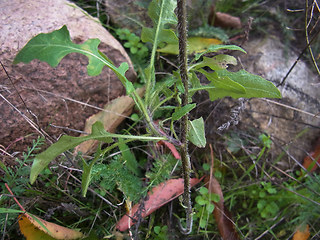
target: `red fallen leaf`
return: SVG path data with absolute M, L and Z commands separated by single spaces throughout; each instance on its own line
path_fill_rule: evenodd
M 144 202 L 144 208 L 141 212 L 140 217 L 144 218 L 162 206 L 176 198 L 181 195 L 184 191 L 184 180 L 181 178 L 177 179 L 171 179 L 165 182 L 160 184 L 152 189 L 148 194 L 148 200 Z M 116 228 L 120 231 L 124 231 L 131 227 L 135 222 L 138 218 L 135 214 L 139 210 L 140 204 L 135 204 L 130 212 L 123 216 L 117 223 Z M 203 179 L 191 178 L 190 182 L 191 188 Z
M 231 214 L 224 206 L 224 199 L 221 187 L 218 181 L 213 176 L 213 170 L 214 160 L 213 153 L 211 145 L 210 144 L 212 160 L 210 171 L 210 177 L 207 177 L 205 181 L 208 185 L 208 189 L 209 193 L 214 193 L 219 195 L 220 199 L 219 203 L 213 202 L 215 206 L 213 213 L 216 220 L 218 226 L 219 232 L 223 240 L 240 240 L 240 239 L 233 223 Z
M 180 154 L 179 153 L 175 147 L 172 143 L 166 141 L 160 140 L 160 141 L 156 143 L 159 145 L 165 145 L 171 152 L 174 157 L 178 160 L 182 159 L 181 158 Z
M 304 167 L 311 172 L 317 169 L 318 165 L 317 166 L 316 162 L 320 164 L 320 140 L 319 138 L 318 143 L 315 149 L 311 154 L 310 152 L 311 158 L 310 156 L 306 156 L 304 159 L 303 166 Z

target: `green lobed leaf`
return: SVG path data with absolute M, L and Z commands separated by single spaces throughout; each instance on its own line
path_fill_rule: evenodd
M 240 84 L 234 81 L 230 78 L 227 76 L 219 76 L 217 72 L 218 71 L 212 72 L 208 72 L 202 69 L 198 69 L 197 71 L 205 75 L 207 77 L 206 78 L 212 83 L 208 85 L 215 87 L 211 89 L 206 89 L 209 93 L 209 95 L 213 93 L 214 93 L 214 96 L 216 99 L 225 97 L 226 96 L 232 96 L 235 94 L 244 94 L 246 93 L 246 89 Z M 211 97 L 210 98 L 212 101 Z
M 120 79 L 124 83 L 126 79 L 125 73 L 128 69 L 128 64 L 123 62 L 119 68 L 118 68 L 102 53 L 98 50 L 98 46 L 100 43 L 100 39 L 90 39 L 82 44 L 76 44 L 71 41 L 70 37 L 69 32 L 65 25 L 60 29 L 46 34 L 42 33 L 36 36 L 29 41 L 20 51 L 17 55 L 14 60 L 14 64 L 21 62 L 28 63 L 33 60 L 36 59 L 46 62 L 52 67 L 56 67 L 63 58 L 70 53 L 80 53 L 88 57 L 89 63 L 87 67 L 88 74 L 92 76 L 99 75 L 105 65 L 112 69 Z
M 214 204 L 213 204 L 209 202 L 206 206 L 206 209 L 208 213 L 212 213 L 215 207 Z
M 207 53 L 216 52 L 220 50 L 235 50 L 240 51 L 244 53 L 246 53 L 246 51 L 240 47 L 235 45 L 211 45 L 207 50 L 201 53 L 199 53 L 195 55 L 195 60 L 199 60 L 201 56 Z
M 203 195 L 208 194 L 208 188 L 204 187 L 201 187 L 199 190 L 199 192 Z
M 176 110 L 172 115 L 172 120 L 175 121 L 179 120 L 181 118 L 186 114 L 196 107 L 196 106 L 195 102 L 194 104 L 188 104 L 181 108 L 176 108 Z
M 206 142 L 204 126 L 204 122 L 202 116 L 201 118 L 193 120 L 194 121 L 189 121 L 189 124 L 190 128 L 188 134 L 188 140 L 198 147 L 203 148 L 206 146 Z
M 202 206 L 206 204 L 207 204 L 208 201 L 202 198 L 204 197 L 201 196 L 197 196 L 195 199 L 196 203 L 197 203 Z
M 43 169 L 47 167 L 49 163 L 59 155 L 64 152 L 75 147 L 81 143 L 88 140 L 98 140 L 110 143 L 114 140 L 111 139 L 113 138 L 134 139 L 142 141 L 154 141 L 165 140 L 165 138 L 159 137 L 137 136 L 113 134 L 106 132 L 101 122 L 96 122 L 92 127 L 92 132 L 89 136 L 75 137 L 65 135 L 60 138 L 57 142 L 53 144 L 43 152 L 37 155 L 34 159 L 30 175 L 30 180 L 31 184 L 34 183 L 37 177 Z
M 214 71 L 220 79 L 225 80 L 230 82 L 229 79 L 234 82 L 242 86 L 245 90 L 245 92 L 234 91 L 230 91 L 230 89 L 225 88 L 219 89 L 214 88 L 207 91 L 209 92 L 209 96 L 212 101 L 227 96 L 234 98 L 251 98 L 255 97 L 264 98 L 262 97 L 269 98 L 281 98 L 281 94 L 279 90 L 274 86 L 274 84 L 266 80 L 259 76 L 249 73 L 245 70 L 241 70 L 237 72 L 231 72 L 224 70 L 220 70 Z M 213 83 L 214 86 L 217 83 Z

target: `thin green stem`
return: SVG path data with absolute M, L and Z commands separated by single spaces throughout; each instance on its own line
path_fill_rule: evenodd
M 147 105 L 149 104 L 150 92 L 153 88 L 154 82 L 155 82 L 154 69 L 154 65 L 156 52 L 158 45 L 158 38 L 159 38 L 161 22 L 159 20 L 159 24 L 158 22 L 157 27 L 155 33 L 153 46 L 151 54 L 150 64 L 147 69 L 149 72 L 147 76 L 146 87 L 145 102 L 146 100 Z M 163 12 L 163 6 L 160 7 L 161 10 L 159 16 L 162 16 Z M 162 1 L 162 5 L 164 4 L 164 1 Z

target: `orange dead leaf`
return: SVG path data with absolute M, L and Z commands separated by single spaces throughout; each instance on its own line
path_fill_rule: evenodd
M 148 194 L 148 200 L 144 202 L 144 207 L 141 211 L 140 217 L 144 218 L 162 206 L 176 198 L 181 195 L 184 191 L 184 180 L 181 178 L 177 179 L 171 179 L 165 182 L 160 184 L 152 189 Z M 119 222 L 117 223 L 116 228 L 120 231 L 125 231 L 130 227 L 135 224 L 135 223 L 138 218 L 137 214 L 136 214 L 140 207 L 140 204 L 137 204 L 132 207 L 131 211 L 121 218 Z M 198 183 L 203 179 L 191 178 L 190 183 L 191 187 Z
M 82 238 L 83 234 L 81 232 L 63 227 L 53 223 L 48 222 L 39 218 L 35 216 L 31 216 L 28 214 L 21 214 L 19 217 L 19 222 L 20 230 L 27 240 L 33 240 L 37 239 L 52 240 L 57 239 L 66 240 L 70 240 Z
M 104 108 L 105 110 L 98 113 L 89 117 L 86 121 L 84 132 L 90 134 L 92 126 L 97 120 L 103 123 L 104 127 L 107 132 L 114 133 L 119 124 L 127 117 L 131 114 L 134 106 L 134 102 L 132 98 L 128 96 L 122 96 L 117 98 L 106 104 Z M 91 140 L 84 142 L 77 146 L 74 153 L 82 152 L 84 154 L 88 154 L 93 152 L 98 145 L 98 141 L 94 140 Z M 136 90 L 138 95 L 142 96 L 144 94 L 145 88 L 140 88 Z
M 45 221 L 36 216 L 26 213 L 19 216 L 19 222 L 20 230 L 27 240 L 35 240 L 39 239 L 46 240 L 58 239 L 69 240 L 78 239 L 84 236 L 81 232 L 63 227 L 56 224 Z M 26 211 L 24 208 L 15 197 L 13 197 L 16 203 L 18 204 L 22 211 Z M 14 195 L 7 183 L 5 185 L 9 192 Z
M 307 240 L 309 238 L 310 234 L 309 229 L 309 225 L 305 225 L 307 226 L 303 229 L 298 229 L 295 233 L 292 239 L 293 240 Z M 303 231 L 300 231 L 301 230 Z

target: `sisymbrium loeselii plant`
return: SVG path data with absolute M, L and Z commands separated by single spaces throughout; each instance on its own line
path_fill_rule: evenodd
M 234 45 L 213 45 L 203 52 L 197 54 L 188 63 L 186 6 L 185 0 L 153 0 L 149 5 L 148 14 L 153 24 L 152 28 L 143 27 L 141 34 L 141 41 L 152 43 L 151 55 L 148 66 L 143 70 L 146 81 L 144 98 L 138 95 L 132 83 L 126 78 L 125 74 L 129 67 L 126 61 L 119 66 L 115 66 L 109 58 L 98 50 L 100 39 L 90 39 L 82 44 L 76 44 L 71 41 L 67 26 L 47 34 L 39 34 L 29 41 L 21 50 L 15 58 L 14 63 L 23 62 L 28 63 L 34 59 L 45 61 L 53 67 L 57 66 L 64 56 L 70 53 L 79 53 L 88 57 L 89 62 L 87 68 L 88 74 L 92 76 L 99 75 L 105 66 L 111 69 L 118 77 L 125 88 L 128 95 L 133 99 L 145 122 L 146 134 L 142 135 L 127 135 L 115 134 L 105 131 L 101 122 L 96 122 L 92 127 L 92 133 L 86 136 L 79 137 L 63 136 L 55 143 L 34 158 L 30 176 L 30 182 L 34 183 L 39 175 L 48 165 L 51 161 L 64 152 L 75 147 L 85 141 L 94 139 L 110 144 L 106 148 L 98 150 L 91 162 L 83 161 L 82 186 L 82 192 L 85 196 L 92 177 L 93 168 L 98 159 L 104 156 L 112 150 L 133 141 L 152 141 L 156 142 L 162 140 L 170 142 L 178 148 L 181 153 L 182 169 L 185 185 L 183 198 L 186 212 L 186 225 L 180 227 L 183 233 L 187 234 L 191 232 L 192 226 L 192 208 L 190 194 L 190 162 L 188 150 L 188 141 L 200 148 L 205 147 L 206 143 L 203 118 L 199 118 L 192 121 L 188 120 L 188 113 L 197 106 L 192 101 L 192 97 L 195 92 L 202 90 L 207 91 L 212 101 L 228 96 L 234 98 L 281 98 L 280 92 L 272 83 L 260 77 L 241 70 L 237 72 L 231 72 L 227 70 L 229 64 L 236 65 L 237 61 L 232 55 L 218 54 L 220 50 L 229 50 L 245 52 L 242 48 Z M 157 49 L 161 46 L 179 42 L 179 69 L 172 73 L 171 77 L 160 83 L 155 74 L 155 64 Z M 174 109 L 172 115 L 165 121 L 170 121 L 170 134 L 161 129 L 162 122 L 155 124 L 153 120 L 154 113 L 160 109 L 169 106 Z M 201 84 L 198 75 L 204 75 L 210 83 Z M 176 123 L 180 123 L 180 130 L 178 135 L 173 127 Z M 214 57 L 206 57 L 205 53 L 216 53 Z M 173 26 L 177 26 L 177 33 L 173 30 Z M 177 103 L 172 106 L 173 100 Z

